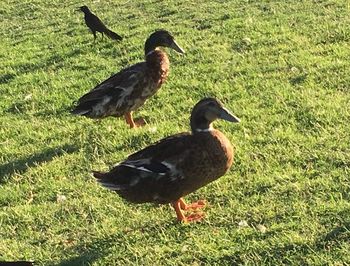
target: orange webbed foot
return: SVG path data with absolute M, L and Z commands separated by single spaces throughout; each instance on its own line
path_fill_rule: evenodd
M 189 222 L 196 222 L 200 221 L 205 217 L 204 213 L 194 213 L 188 216 L 186 216 L 186 221 Z
M 202 208 L 204 208 L 206 205 L 207 204 L 205 200 L 199 200 L 190 204 L 186 204 L 184 200 L 181 197 L 179 200 L 181 209 L 184 210 L 194 210 Z
M 204 217 L 204 213 L 200 212 L 196 212 L 191 214 L 187 216 L 184 215 L 183 210 L 195 210 L 201 208 L 202 208 L 206 205 L 206 201 L 204 200 L 200 200 L 191 204 L 187 205 L 181 197 L 180 199 L 175 202 L 171 203 L 174 208 L 176 212 L 178 221 L 186 223 L 189 222 L 194 222 L 201 221 Z

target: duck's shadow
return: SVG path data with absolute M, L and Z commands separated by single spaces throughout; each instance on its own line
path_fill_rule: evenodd
M 42 163 L 46 162 L 51 161 L 54 157 L 61 156 L 66 153 L 72 153 L 78 150 L 77 146 L 69 144 L 65 144 L 60 146 L 44 149 L 43 151 L 24 157 L 11 161 L 5 164 L 0 165 L 0 183 L 3 183 L 4 177 L 13 175 L 15 173 L 23 173 L 29 168 Z
M 191 230 L 191 226 L 189 226 L 179 223 L 175 220 L 169 222 L 146 224 L 140 224 L 131 228 L 128 228 L 102 238 L 97 239 L 92 242 L 88 245 L 84 244 L 72 247 L 71 252 L 81 253 L 80 254 L 64 260 L 55 265 L 58 266 L 81 265 L 90 265 L 94 262 L 101 258 L 105 257 L 111 254 L 111 248 L 115 246 L 123 247 L 130 244 L 127 243 L 128 234 L 132 234 L 138 231 L 141 235 L 153 235 L 155 238 L 154 234 L 159 231 L 159 228 L 168 228 L 170 231 L 172 227 L 179 227 L 178 231 L 185 235 Z M 200 227 L 200 224 L 196 225 Z M 131 240 L 133 242 L 135 241 Z
M 136 232 L 148 237 L 158 237 L 157 231 L 162 236 L 164 232 L 159 228 L 166 228 L 170 232 L 174 230 L 180 234 L 179 238 L 185 239 L 189 232 L 196 230 L 202 230 L 207 227 L 207 223 L 196 223 L 187 225 L 181 224 L 174 220 L 169 222 L 160 222 L 149 224 L 142 224 L 136 225 L 131 228 L 125 229 L 113 234 L 95 240 L 88 245 L 84 244 L 72 247 L 71 252 L 80 253 L 79 255 L 69 258 L 58 263 L 57 266 L 80 265 L 90 265 L 99 259 L 110 255 L 112 246 L 124 247 L 130 245 L 129 239 L 133 243 L 135 243 L 134 238 Z M 342 224 L 330 229 L 328 233 L 320 235 L 311 245 L 305 244 L 286 243 L 276 246 L 270 246 L 257 251 L 251 251 L 260 256 L 272 261 L 276 258 L 280 258 L 281 261 L 287 263 L 288 262 L 286 254 L 292 253 L 296 251 L 306 256 L 310 253 L 317 251 L 321 251 L 328 247 L 340 246 L 349 239 L 350 222 L 343 222 Z M 221 257 L 203 256 L 198 257 L 197 260 L 206 265 L 241 265 L 246 263 L 246 257 L 249 252 L 244 249 L 230 254 L 226 254 Z M 265 239 L 270 237 L 274 238 L 278 232 L 271 232 L 264 235 L 258 235 L 254 233 L 245 237 L 245 242 L 257 241 L 255 239 Z M 225 228 L 233 225 L 227 224 L 222 225 Z

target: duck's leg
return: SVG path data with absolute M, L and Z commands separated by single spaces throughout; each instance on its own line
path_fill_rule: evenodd
M 187 210 L 191 209 L 193 210 L 205 207 L 206 205 L 206 201 L 204 200 L 199 200 L 190 204 L 186 204 L 184 200 L 181 197 L 179 200 L 181 209 L 183 210 Z
M 178 201 L 172 203 L 172 205 L 174 208 L 176 212 L 177 218 L 178 221 L 186 223 L 186 222 L 190 222 L 199 221 L 203 219 L 204 215 L 203 213 L 194 213 L 186 217 L 183 213 L 182 210 L 182 206 L 180 206 L 184 204 L 184 202 L 181 197 Z
M 132 114 L 133 113 L 129 112 L 124 115 L 126 122 L 130 127 L 130 128 L 134 128 L 136 125 L 134 122 L 133 117 L 132 119 Z
M 137 127 L 141 127 L 145 125 L 145 123 L 144 119 L 140 118 L 138 118 L 134 120 L 132 116 L 132 112 L 129 112 L 125 114 L 125 119 L 127 123 L 130 127 L 131 128 Z
M 187 219 L 183 213 L 180 206 L 180 200 L 177 201 L 172 203 L 172 205 L 175 210 L 177 216 L 177 220 L 181 222 L 185 222 L 186 224 L 187 220 Z

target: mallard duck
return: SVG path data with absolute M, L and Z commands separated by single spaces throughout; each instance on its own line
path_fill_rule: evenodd
M 94 41 L 95 41 L 97 37 L 96 32 L 100 32 L 102 35 L 102 39 L 105 33 L 110 39 L 121 41 L 122 37 L 116 33 L 107 28 L 101 20 L 94 14 L 93 14 L 87 6 L 81 6 L 81 7 L 76 10 L 84 13 L 84 17 L 85 23 L 89 28 L 91 31 L 94 37 Z
M 186 217 L 182 210 L 201 208 L 205 205 L 205 201 L 200 201 L 187 205 L 182 198 L 224 175 L 231 166 L 233 161 L 233 148 L 230 142 L 223 133 L 212 127 L 212 122 L 217 119 L 222 119 L 231 122 L 239 122 L 240 120 L 232 114 L 217 100 L 213 98 L 205 98 L 198 102 L 193 108 L 190 119 L 191 133 L 180 133 L 163 139 L 133 154 L 106 173 L 94 171 L 93 174 L 97 181 L 103 186 L 118 193 L 121 197 L 132 203 L 144 203 L 149 202 L 159 204 L 171 203 L 175 210 L 178 220 L 184 222 L 201 220 L 203 213 L 193 213 Z
M 147 99 L 156 93 L 167 78 L 169 71 L 169 60 L 167 54 L 158 48 L 159 46 L 169 47 L 180 53 L 184 53 L 184 51 L 176 42 L 173 37 L 168 31 L 162 30 L 158 30 L 150 35 L 145 44 L 145 61 L 136 64 L 122 70 L 108 79 L 104 81 L 79 99 L 75 108 L 72 113 L 78 115 L 82 115 L 91 118 L 102 118 L 110 116 L 114 116 L 119 117 L 124 115 L 126 121 L 131 128 L 144 125 L 143 118 L 139 121 L 134 121 L 132 117 L 132 112 L 142 106 Z

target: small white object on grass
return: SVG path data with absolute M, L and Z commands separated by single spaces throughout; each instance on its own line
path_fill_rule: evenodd
M 63 202 L 67 199 L 65 195 L 59 194 L 58 193 L 56 199 L 57 203 L 59 203 Z
M 256 227 L 258 231 L 262 232 L 260 233 L 265 233 L 267 229 L 266 226 L 262 225 L 263 224 L 258 224 Z
M 248 227 L 249 226 L 247 222 L 248 221 L 242 220 L 238 223 L 238 226 L 243 228 L 244 227 Z
M 157 127 L 150 127 L 149 130 L 149 132 L 153 133 L 157 132 Z
M 30 100 L 32 98 L 32 94 L 30 93 L 31 94 L 27 94 L 24 98 L 25 101 Z

